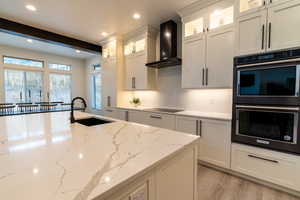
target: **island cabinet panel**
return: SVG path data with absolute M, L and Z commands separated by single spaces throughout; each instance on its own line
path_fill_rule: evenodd
M 230 151 L 231 145 L 230 147 L 231 141 L 231 125 L 230 121 L 216 120 L 212 120 L 199 118 L 187 117 L 176 117 L 176 130 L 179 131 L 200 136 L 200 139 L 198 153 L 198 159 L 205 162 L 218 166 L 225 168 L 230 168 Z
M 268 150 L 260 148 L 243 145 L 236 144 L 232 144 L 232 161 L 231 165 L 232 169 L 240 173 L 257 178 L 261 179 L 265 181 L 269 182 L 299 191 L 300 191 L 300 173 L 298 173 L 300 170 L 300 161 L 298 156 Z
M 160 167 L 156 172 L 156 200 L 194 200 L 198 199 L 197 194 L 197 163 L 195 157 L 197 153 L 197 147 L 193 151 L 187 150 L 181 153 L 171 160 Z

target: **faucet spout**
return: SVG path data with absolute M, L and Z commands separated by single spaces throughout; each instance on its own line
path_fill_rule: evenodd
M 70 121 L 71 123 L 75 123 L 76 121 L 74 115 L 74 105 L 76 100 L 81 100 L 84 106 L 84 111 L 87 107 L 87 105 L 85 100 L 83 99 L 85 98 L 80 97 L 76 97 L 72 99 L 71 106 Z

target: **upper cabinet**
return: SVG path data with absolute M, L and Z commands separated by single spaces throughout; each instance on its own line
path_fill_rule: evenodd
M 187 15 L 185 10 L 181 14 L 183 22 L 183 53 L 182 76 L 182 88 L 232 88 L 232 71 L 234 51 L 234 2 L 231 0 L 225 0 L 209 6 L 202 8 L 195 12 L 188 13 Z
M 116 40 L 112 40 L 110 41 L 109 41 L 105 44 L 102 46 L 102 58 L 103 62 L 108 62 L 116 59 L 117 51 L 117 45 Z
M 300 0 L 239 0 L 237 2 L 237 9 L 238 11 L 236 29 L 236 55 L 241 55 L 257 53 L 295 47 L 300 47 L 300 37 L 298 37 L 300 33 L 299 23 L 300 19 Z
M 125 89 L 130 90 L 148 90 L 156 88 L 156 76 L 157 74 L 155 69 L 149 68 L 145 66 L 146 63 L 156 61 L 156 39 L 158 31 L 151 27 L 148 26 L 141 29 L 131 33 L 125 35 L 124 40 L 124 44 L 125 68 L 126 68 Z

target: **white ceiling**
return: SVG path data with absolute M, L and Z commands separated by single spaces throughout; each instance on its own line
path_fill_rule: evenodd
M 35 40 L 34 40 L 30 43 L 26 41 L 26 38 L 9 34 L 1 32 L 0 33 L 0 45 L 4 45 L 33 50 L 41 52 L 49 53 L 63 56 L 72 57 L 80 59 L 85 59 L 94 56 L 95 54 L 90 53 L 82 51 L 79 53 L 76 52 L 75 49 L 65 47 L 52 44 Z
M 176 16 L 176 11 L 196 1 L 194 0 L 0 0 L 0 16 L 5 18 L 30 25 L 90 42 L 97 43 L 103 39 L 102 32 L 106 32 L 110 34 L 119 33 L 125 33 L 147 24 L 157 27 L 161 22 Z M 36 12 L 28 11 L 24 6 L 28 4 L 32 4 L 37 8 Z M 132 15 L 136 12 L 141 14 L 141 20 L 133 20 Z

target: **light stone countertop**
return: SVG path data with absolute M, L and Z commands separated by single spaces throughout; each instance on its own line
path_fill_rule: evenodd
M 69 120 L 69 112 L 36 114 L 0 117 L 0 189 L 1 199 L 10 200 L 18 200 L 22 199 L 31 200 L 90 200 L 97 197 L 101 198 L 111 194 L 118 187 L 124 186 L 135 177 L 153 168 L 169 157 L 174 155 L 186 147 L 198 143 L 198 137 L 163 129 L 121 121 L 92 127 L 83 126 L 77 123 L 70 125 Z M 75 112 L 77 118 L 84 118 L 91 115 L 85 113 Z
M 196 117 L 203 118 L 220 120 L 224 120 L 228 121 L 232 120 L 232 114 L 230 113 L 212 112 L 203 112 L 199 111 L 185 110 L 180 112 L 172 113 L 162 112 L 156 111 L 152 111 L 146 110 L 154 107 L 141 107 L 143 106 L 135 107 L 125 107 L 119 106 L 121 107 L 114 107 L 118 109 L 133 110 L 147 112 L 158 113 L 162 113 L 174 115 L 179 116 Z M 179 109 L 177 108 L 176 108 L 174 109 Z

